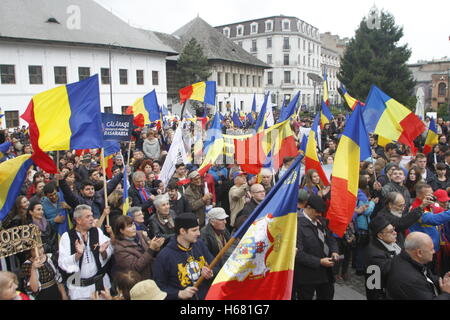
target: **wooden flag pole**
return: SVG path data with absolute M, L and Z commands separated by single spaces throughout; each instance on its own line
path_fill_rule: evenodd
M 104 189 L 103 187 L 104 191 L 105 209 L 108 206 L 107 191 L 106 171 L 105 162 L 104 152 L 104 148 L 101 148 L 102 167 L 103 175 Z M 109 225 L 109 215 L 107 215 L 106 217 L 107 223 L 105 224 Z
M 207 267 L 212 270 L 217 264 L 221 259 L 223 256 L 234 243 L 236 240 L 236 238 L 235 237 L 231 237 L 227 243 L 225 245 L 220 251 L 209 266 Z M 194 285 L 195 288 L 198 288 L 204 280 L 203 274 L 196 282 Z

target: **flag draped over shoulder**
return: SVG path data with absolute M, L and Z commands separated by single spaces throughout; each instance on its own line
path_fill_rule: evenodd
M 417 136 L 426 130 L 425 126 L 417 116 L 407 108 L 387 95 L 376 86 L 372 84 L 363 112 L 363 116 L 368 132 L 377 134 L 389 139 L 400 142 L 410 147 L 412 152 L 415 153 L 416 149 L 413 142 Z
M 198 82 L 183 88 L 179 90 L 180 100 L 181 105 L 188 99 L 194 100 L 206 103 L 211 105 L 215 105 L 216 91 L 216 81 L 204 81 L 202 82 Z
M 331 196 L 331 201 L 327 216 L 330 222 L 329 228 L 340 237 L 343 236 L 348 225 L 353 216 L 354 210 L 356 205 L 358 189 L 360 161 L 367 159 L 371 155 L 368 134 L 366 130 L 362 114 L 361 106 L 359 104 L 353 112 L 346 125 L 337 148 L 332 173 Z
M 103 147 L 102 125 L 100 105 L 98 74 L 78 82 L 58 87 L 35 95 L 31 100 L 25 112 L 21 117 L 28 122 L 29 126 L 30 140 L 34 151 L 37 155 L 35 162 L 46 171 L 52 173 L 56 173 L 56 166 L 51 167 L 52 162 L 43 151 L 71 150 L 76 149 L 99 148 Z
M 135 101 L 132 106 L 129 107 L 125 113 L 134 115 L 134 123 L 136 126 L 143 127 L 143 126 L 159 120 L 161 120 L 162 114 L 161 108 L 159 107 L 157 99 L 156 91 L 152 90 L 151 92 L 140 98 Z
M 432 150 L 434 146 L 435 145 L 439 143 L 436 125 L 434 118 L 431 118 L 428 131 L 427 136 L 423 150 L 423 154 L 427 154 L 432 151 Z
M 1 163 L 0 166 L 0 221 L 3 220 L 13 207 L 18 196 L 22 185 L 27 176 L 27 172 L 31 165 L 33 164 L 32 155 L 26 154 Z
M 291 299 L 297 232 L 297 202 L 301 161 L 301 156 L 299 156 L 285 174 L 275 185 L 266 197 L 258 206 L 252 214 L 232 237 L 241 239 L 239 243 L 216 277 L 206 297 L 207 300 L 287 300 Z
M 328 179 L 323 169 L 318 157 L 317 150 L 317 144 L 316 137 L 319 124 L 320 114 L 318 113 L 315 118 L 311 129 L 309 133 L 305 156 L 305 172 L 311 169 L 315 169 L 318 173 L 320 178 L 325 186 L 330 184 L 329 183 Z

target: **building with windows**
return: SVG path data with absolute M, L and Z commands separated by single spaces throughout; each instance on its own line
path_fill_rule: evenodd
M 340 57 L 337 52 L 327 48 L 322 45 L 321 56 L 322 74 L 326 73 L 329 99 L 330 105 L 337 105 L 342 103 L 342 98 L 339 93 L 338 89 L 340 85 L 340 82 L 337 77 L 340 67 Z
M 215 29 L 200 17 L 197 17 L 170 35 L 168 34 L 155 32 L 162 42 L 169 46 L 174 50 L 181 53 L 185 45 L 193 38 L 202 46 L 203 52 L 207 58 L 211 74 L 207 80 L 216 81 L 217 87 L 216 105 L 221 112 L 225 112 L 236 103 L 236 107 L 243 111 L 250 111 L 252 104 L 254 94 L 255 94 L 258 108 L 261 106 L 264 98 L 264 87 L 263 78 L 265 69 L 271 67 L 244 50 Z M 175 83 L 175 73 L 177 57 L 169 57 L 167 66 L 168 84 L 168 103 L 173 105 L 173 110 L 178 111 L 179 105 L 178 89 Z
M 295 17 L 280 15 L 214 27 L 220 32 L 255 57 L 271 66 L 271 69 L 266 69 L 264 73 L 264 88 L 272 93 L 272 103 L 280 108 L 283 100 L 288 101 L 300 90 L 301 92 L 300 103 L 312 109 L 314 102 L 319 100 L 319 88 L 321 84 L 317 84 L 315 91 L 314 84 L 307 75 L 311 73 L 321 75 L 321 47 L 319 29 Z M 314 92 L 316 96 L 314 101 Z
M 449 103 L 450 95 L 449 85 L 450 69 L 450 59 L 446 57 L 439 59 L 435 59 L 431 61 L 419 61 L 414 64 L 409 64 L 408 67 L 412 72 L 414 80 L 416 81 L 415 94 L 419 88 L 422 88 L 425 95 L 425 110 L 430 109 L 437 110 L 439 106 L 444 105 L 448 108 L 450 107 Z
M 140 30 L 132 27 L 92 0 L 3 0 L 0 14 L 0 106 L 4 112 L 6 128 L 27 124 L 19 117 L 26 109 L 33 95 L 58 86 L 79 81 L 95 74 L 99 74 L 99 83 L 101 107 L 102 112 L 121 113 L 138 98 L 156 88 L 159 104 L 167 104 L 166 73 L 166 56 L 177 54 L 174 50 L 162 43 L 153 33 Z

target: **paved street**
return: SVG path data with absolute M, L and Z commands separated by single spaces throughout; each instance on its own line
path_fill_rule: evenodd
M 352 277 L 348 281 L 338 280 L 335 285 L 335 291 L 334 300 L 366 300 L 365 290 L 364 285 L 364 277 L 356 275 L 353 269 L 350 266 L 349 271 Z

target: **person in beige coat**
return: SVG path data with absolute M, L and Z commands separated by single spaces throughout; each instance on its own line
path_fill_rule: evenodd
M 230 212 L 231 210 L 230 219 L 230 224 L 233 228 L 236 218 L 237 214 L 244 208 L 246 201 L 249 189 L 249 187 L 246 181 L 246 175 L 243 171 L 238 171 L 233 174 L 234 186 L 230 189 L 229 194 Z
M 198 220 L 200 227 L 203 227 L 205 224 L 205 220 L 206 206 L 212 203 L 212 193 L 205 193 L 204 183 L 198 171 L 193 171 L 187 176 L 191 181 L 189 186 L 187 187 L 184 195 L 188 201 L 192 209 L 192 211 L 196 216 Z

